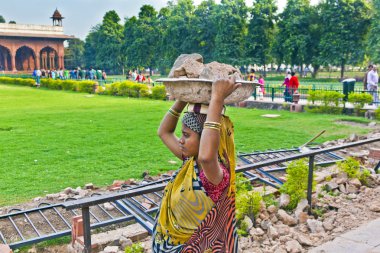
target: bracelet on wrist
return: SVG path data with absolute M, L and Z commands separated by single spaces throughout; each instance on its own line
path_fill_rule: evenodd
M 180 113 L 171 108 L 168 110 L 168 113 L 174 117 L 179 118 L 180 117 Z
M 205 125 L 204 128 L 205 129 L 211 129 L 215 130 L 220 131 L 220 128 L 212 126 Z
M 204 129 L 208 129 L 206 128 L 211 129 L 220 130 L 221 128 L 221 123 L 217 122 L 206 121 L 204 124 Z

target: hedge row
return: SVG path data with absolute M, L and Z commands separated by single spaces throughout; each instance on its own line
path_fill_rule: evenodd
M 144 84 L 137 83 L 130 81 L 117 82 L 110 84 L 106 84 L 106 87 L 100 86 L 97 87 L 97 82 L 93 81 L 56 80 L 52 79 L 47 79 L 43 78 L 41 81 L 41 87 L 45 87 L 49 89 L 60 90 L 67 90 L 80 92 L 93 93 L 95 92 L 99 94 L 119 96 L 124 96 L 140 98 L 141 97 L 156 99 L 161 100 L 166 100 L 166 93 L 164 85 L 158 85 L 149 90 L 148 86 Z M 36 83 L 34 79 L 28 79 L 5 77 L 0 77 L 0 83 L 9 84 L 14 84 L 26 86 L 34 86 Z
M 95 88 L 96 82 L 92 81 L 86 81 L 88 80 L 83 81 L 65 80 L 44 79 L 41 79 L 41 87 L 45 87 L 49 89 L 60 90 L 65 90 L 76 91 L 80 92 L 93 93 Z
M 35 84 L 35 80 L 33 79 L 16 78 L 8 77 L 0 77 L 0 83 L 9 84 L 14 84 L 26 86 L 33 86 Z
M 343 104 L 344 104 L 343 97 L 344 99 L 344 94 L 341 93 L 336 91 L 321 91 L 317 90 L 319 91 L 309 91 L 307 100 L 313 104 L 316 102 L 314 101 L 320 101 L 320 105 L 318 105 L 314 107 L 306 107 L 306 110 L 310 112 L 320 113 L 337 114 L 341 114 L 343 109 L 344 108 L 339 106 Z

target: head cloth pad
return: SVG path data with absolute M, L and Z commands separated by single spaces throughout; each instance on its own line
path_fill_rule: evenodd
M 204 123 L 206 120 L 207 115 L 205 114 L 201 114 L 190 112 L 186 112 L 188 113 L 185 113 L 183 118 L 182 119 L 182 123 L 189 128 L 195 132 L 196 132 L 199 134 L 203 133 L 202 132 Z

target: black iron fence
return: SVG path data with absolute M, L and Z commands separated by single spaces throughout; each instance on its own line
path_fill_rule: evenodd
M 159 184 L 150 186 L 142 187 L 138 189 L 132 189 L 124 192 L 78 200 L 65 203 L 63 205 L 67 210 L 71 210 L 80 208 L 82 211 L 84 238 L 84 249 L 86 253 L 91 252 L 91 238 L 90 215 L 89 208 L 92 206 L 107 202 L 111 202 L 129 198 L 140 195 L 164 190 L 166 183 L 163 182 Z M 317 155 L 351 147 L 358 146 L 375 142 L 380 141 L 380 138 L 371 138 L 373 139 L 368 139 L 341 145 L 317 150 L 311 150 L 307 152 L 297 154 L 278 158 L 241 166 L 242 167 L 237 168 L 236 172 L 246 172 L 259 169 L 268 166 L 291 161 L 304 158 L 307 158 L 309 162 L 308 185 L 307 198 L 310 209 L 312 206 L 312 187 L 315 162 L 315 158 Z
M 282 100 L 285 102 L 293 102 L 293 95 L 295 92 L 295 90 L 290 90 L 287 92 L 284 87 L 278 86 L 273 87 L 269 86 L 264 88 L 264 92 L 259 91 L 259 89 L 255 89 L 252 95 L 255 100 L 260 100 L 262 99 L 274 101 Z M 343 88 L 333 87 L 327 86 L 323 88 L 319 87 L 312 86 L 308 88 L 297 88 L 297 92 L 299 95 L 299 100 L 307 101 L 310 91 L 334 91 L 342 94 L 346 94 Z M 366 93 L 371 95 L 374 97 L 380 98 L 380 91 L 371 91 L 365 90 L 361 88 L 356 88 L 351 92 L 358 93 Z M 378 105 L 380 102 L 375 98 L 374 104 Z M 343 99 L 341 102 L 342 103 L 346 102 Z

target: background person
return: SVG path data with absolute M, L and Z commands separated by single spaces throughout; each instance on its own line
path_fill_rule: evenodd
M 367 88 L 370 94 L 371 94 L 373 98 L 373 102 L 377 108 L 378 104 L 378 86 L 379 76 L 377 72 L 377 67 L 375 66 L 374 65 L 371 71 L 369 71 L 367 78 Z
M 290 94 L 291 96 L 296 92 L 297 92 L 299 86 L 299 82 L 298 77 L 297 77 L 295 72 L 293 72 L 295 71 L 291 72 L 291 77 L 289 81 Z
M 172 179 L 166 186 L 153 232 L 152 251 L 156 253 L 179 252 L 224 252 L 237 253 L 237 246 L 238 240 L 236 231 L 235 208 L 235 152 L 232 123 L 228 117 L 222 115 L 224 99 L 236 89 L 240 84 L 235 84 L 235 80 L 231 78 L 227 80 L 219 80 L 213 83 L 210 105 L 209 104 L 207 115 L 191 112 L 185 113 L 182 122 L 182 138 L 176 138 L 175 131 L 180 114 L 187 104 L 178 100 L 163 118 L 158 131 L 160 138 L 173 154 L 184 161 L 180 170 L 176 172 Z
M 248 80 L 251 81 L 255 81 L 256 80 L 255 71 L 253 68 L 250 70 L 250 73 L 248 77 Z
M 368 73 L 373 69 L 373 65 L 370 64 L 367 69 L 367 71 L 364 76 L 363 81 L 363 90 L 367 90 L 368 81 L 367 83 Z
M 260 98 L 262 101 L 265 94 L 265 81 L 263 75 L 260 75 L 259 78 L 258 83 L 259 81 L 260 87 L 260 96 L 261 96 Z
M 291 77 L 291 72 L 289 68 L 286 72 L 286 75 L 283 83 L 282 86 L 285 86 L 284 96 L 285 102 L 292 102 L 292 99 L 290 91 L 290 80 L 292 76 Z

